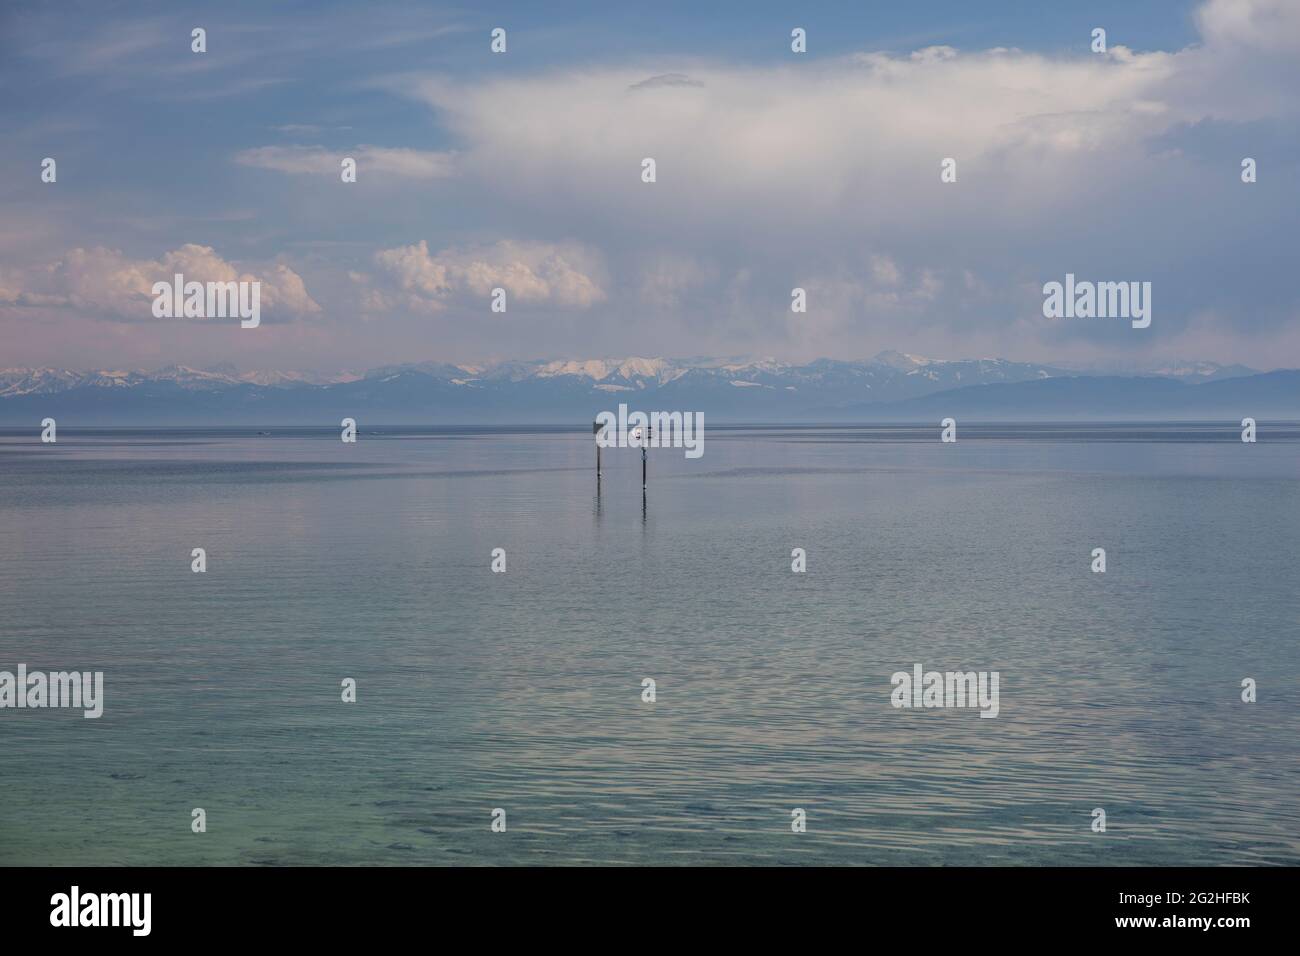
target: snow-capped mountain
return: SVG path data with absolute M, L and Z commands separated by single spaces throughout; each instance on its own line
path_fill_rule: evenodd
M 300 384 L 323 384 L 352 380 L 361 376 L 345 372 L 330 376 L 299 372 L 265 371 L 238 372 L 231 366 L 202 369 L 173 365 L 151 371 L 129 370 L 103 370 L 83 371 L 49 368 L 32 369 L 18 368 L 0 369 L 0 398 L 34 394 L 54 394 L 78 388 L 131 388 L 151 383 L 168 382 L 188 390 L 218 390 L 245 384 L 276 386 Z
M 929 359 L 895 352 L 884 352 L 869 361 L 853 362 L 820 359 L 800 366 L 769 358 L 757 360 L 703 359 L 680 360 L 640 357 L 613 359 L 512 361 L 484 367 L 458 366 L 434 363 L 387 366 L 367 373 L 367 378 L 385 378 L 411 371 L 478 388 L 511 383 L 551 383 L 564 387 L 578 387 L 606 393 L 634 392 L 678 386 L 787 389 L 791 390 L 852 391 L 858 399 L 862 390 L 881 389 L 885 397 L 903 397 L 962 384 L 1018 381 L 1066 373 L 1056 367 L 990 359 L 951 361 Z
M 1071 363 L 1062 365 L 1074 374 L 1105 375 L 1150 375 L 1176 379 L 1186 382 L 1203 382 L 1258 374 L 1257 370 L 1238 364 L 1224 365 L 1214 362 L 1174 358 L 1159 363 L 1146 365 L 1113 361 L 1078 364 Z
M 1174 387 L 1257 377 L 1252 369 L 1180 360 L 1122 375 L 1086 373 L 1057 366 L 994 358 L 943 360 L 887 350 L 864 362 L 821 359 L 802 364 L 767 359 L 667 358 L 652 357 L 510 361 L 479 365 L 422 362 L 328 375 L 284 371 L 240 372 L 229 365 L 203 369 L 175 365 L 151 371 L 128 370 L 0 369 L 0 422 L 24 422 L 59 413 L 86 424 L 161 422 L 301 423 L 350 416 L 386 423 L 476 421 L 578 421 L 623 402 L 638 408 L 701 410 L 716 420 L 830 419 L 873 409 L 886 409 L 942 393 L 971 393 L 972 387 L 1012 388 L 1010 403 L 1031 383 L 1067 378 L 1085 384 L 1052 392 L 1086 404 L 1089 383 L 1162 382 Z

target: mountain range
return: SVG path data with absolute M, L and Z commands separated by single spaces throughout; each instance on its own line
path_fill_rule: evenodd
M 1036 420 L 1242 417 L 1300 419 L 1300 370 L 1262 372 L 1242 366 L 1179 360 L 1140 370 L 1082 369 L 998 359 L 937 360 L 888 350 L 864 362 L 820 359 L 804 364 L 757 360 L 631 358 L 615 359 L 511 361 L 480 366 L 425 362 L 325 375 L 295 372 L 240 372 L 229 366 L 200 369 L 176 365 L 152 371 L 0 369 L 0 425 L 31 425 L 52 416 L 63 425 L 289 425 L 334 424 L 344 416 L 375 424 L 537 423 L 584 422 L 622 402 L 643 411 L 700 411 L 713 422 L 844 421 L 925 421 L 948 415 L 978 420 Z

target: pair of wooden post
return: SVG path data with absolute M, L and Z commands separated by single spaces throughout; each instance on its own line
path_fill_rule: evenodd
M 649 432 L 647 428 L 644 442 L 641 445 L 642 477 L 643 492 L 647 485 L 647 451 L 646 446 L 649 439 Z M 598 439 L 596 445 L 596 476 L 599 483 L 601 476 L 601 445 Z M 600 422 L 593 422 L 593 435 L 599 435 L 603 427 Z

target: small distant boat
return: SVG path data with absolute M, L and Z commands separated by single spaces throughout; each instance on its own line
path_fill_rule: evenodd
M 267 431 L 258 431 L 257 434 L 259 436 L 270 436 L 271 433 Z

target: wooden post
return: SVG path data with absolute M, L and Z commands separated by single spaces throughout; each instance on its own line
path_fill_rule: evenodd
M 596 444 L 596 476 L 599 482 L 601 475 L 601 446 L 598 438 Z M 602 427 L 600 422 L 593 422 L 593 434 L 599 436 Z
M 648 425 L 644 430 L 641 437 L 642 478 L 643 494 L 647 486 L 647 451 L 652 434 Z

